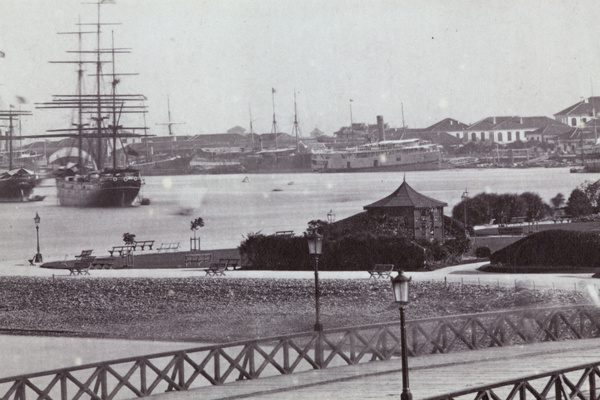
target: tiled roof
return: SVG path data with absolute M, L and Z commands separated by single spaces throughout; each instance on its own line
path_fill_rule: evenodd
M 424 129 L 425 131 L 438 132 L 440 131 L 444 132 L 448 132 L 461 131 L 467 129 L 468 125 L 460 122 L 451 118 L 446 118 Z
M 555 116 L 562 115 L 585 115 L 592 116 L 594 110 L 595 108 L 596 113 L 600 112 L 600 97 L 591 97 L 575 104 L 570 106 L 563 110 L 555 114 Z
M 572 128 L 566 125 L 549 125 L 526 133 L 526 135 L 530 135 L 541 134 L 545 136 L 550 137 L 557 136 L 572 130 Z
M 418 208 L 433 207 L 440 207 L 447 206 L 447 203 L 436 200 L 419 193 L 409 186 L 407 182 L 403 181 L 402 185 L 390 195 L 369 205 L 362 207 L 366 210 L 378 208 L 387 208 L 410 207 Z
M 565 125 L 550 118 L 543 116 L 528 117 L 510 116 L 498 116 L 496 117 L 487 117 L 473 124 L 466 129 L 470 131 L 479 130 L 483 131 L 490 130 L 505 130 L 509 129 L 513 130 L 526 129 L 535 129 L 550 125 Z

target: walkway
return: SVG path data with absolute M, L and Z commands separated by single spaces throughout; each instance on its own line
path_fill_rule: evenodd
M 411 391 L 415 400 L 468 388 L 560 369 L 573 366 L 600 361 L 600 339 L 587 339 L 518 346 L 445 354 L 428 355 L 409 359 L 410 379 Z M 313 371 L 248 381 L 244 381 L 183 392 L 173 392 L 152 396 L 151 400 L 182 400 L 203 399 L 207 400 L 228 399 L 259 399 L 264 400 L 299 399 L 354 400 L 399 398 L 402 387 L 401 378 L 401 364 L 399 359 L 390 361 L 333 368 L 319 371 Z
M 466 264 L 430 271 L 417 272 L 413 271 L 405 273 L 415 281 L 444 282 L 459 284 L 476 284 L 506 287 L 513 287 L 517 286 L 530 289 L 554 289 L 588 291 L 597 291 L 600 287 L 600 279 L 592 278 L 593 273 L 564 273 L 528 274 L 488 273 L 477 271 L 485 262 Z M 153 278 L 178 278 L 199 277 L 211 279 L 216 277 L 206 277 L 204 271 L 197 268 L 163 269 L 133 269 L 91 270 L 90 275 L 69 277 L 69 270 L 56 270 L 25 265 L 22 261 L 1 261 L 0 266 L 0 276 L 20 276 L 53 277 L 57 279 L 123 278 L 134 278 L 138 277 Z M 295 279 L 314 279 L 314 271 L 253 271 L 237 270 L 227 272 L 225 276 L 218 279 L 237 278 L 272 278 Z M 319 278 L 323 280 L 332 279 L 369 279 L 369 274 L 365 271 L 319 271 Z

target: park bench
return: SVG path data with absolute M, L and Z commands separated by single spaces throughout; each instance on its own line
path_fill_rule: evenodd
M 180 246 L 180 243 L 178 242 L 176 243 L 161 243 L 161 245 L 155 249 L 159 252 L 164 251 L 166 252 L 171 251 L 173 251 L 174 252 L 178 250 Z
M 144 251 L 146 246 L 150 249 L 148 250 L 152 250 L 152 246 L 153 246 L 155 241 L 153 240 L 146 240 L 142 241 L 135 241 L 133 245 L 133 250 L 138 250 L 138 248 L 143 251 L 143 249 Z
M 225 276 L 225 272 L 227 269 L 227 264 L 223 263 L 212 263 L 206 270 L 205 268 L 206 275 L 211 276 Z
M 91 262 L 91 268 L 89 269 L 112 269 L 114 266 L 115 258 L 111 256 L 112 257 L 95 257 Z
M 74 262 L 74 263 L 70 265 L 68 264 L 64 264 L 66 269 L 70 271 L 70 275 L 89 275 L 89 271 L 91 263 L 89 260 L 81 261 L 80 262 L 79 260 Z
M 370 275 L 369 279 L 373 278 L 377 279 L 378 278 L 389 278 L 391 273 L 392 272 L 394 268 L 394 264 L 375 264 L 374 268 L 372 270 L 368 271 Z
M 86 259 L 94 258 L 91 255 L 93 251 L 94 250 L 82 250 L 80 254 L 79 255 L 75 255 L 75 258 L 80 260 L 83 261 L 88 260 Z
M 203 253 L 201 254 L 191 254 L 185 255 L 185 265 L 188 266 L 201 266 L 202 264 L 210 262 L 212 259 L 212 254 L 210 253 Z
M 234 259 L 222 258 L 218 261 L 221 263 L 225 264 L 226 268 L 227 269 L 234 270 L 240 268 L 240 266 L 238 266 L 239 260 L 240 259 Z
M 121 246 L 113 246 L 112 250 L 108 250 L 108 253 L 109 251 L 111 257 L 113 257 L 115 252 L 117 252 L 121 257 L 125 256 L 129 254 L 135 249 L 135 245 L 123 245 Z

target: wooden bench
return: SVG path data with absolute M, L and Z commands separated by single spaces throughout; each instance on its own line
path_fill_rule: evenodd
M 222 263 L 226 265 L 226 269 L 234 270 L 240 268 L 240 266 L 238 266 L 239 260 L 240 259 L 233 259 L 221 258 L 218 263 Z
M 91 262 L 91 268 L 89 269 L 112 269 L 114 265 L 115 259 L 115 258 L 111 256 L 112 257 L 95 257 Z
M 178 250 L 180 246 L 180 243 L 178 242 L 176 243 L 161 243 L 161 245 L 157 248 L 156 249 L 158 252 L 165 251 L 165 252 L 172 251 L 174 252 Z
M 152 246 L 153 246 L 155 241 L 153 240 L 147 240 L 143 241 L 135 241 L 133 245 L 133 250 L 138 250 L 138 246 L 141 251 L 145 250 L 146 245 L 149 249 L 150 250 L 152 250 Z
M 80 259 L 82 261 L 92 258 L 91 253 L 92 255 L 93 250 L 82 250 L 80 254 L 75 256 L 76 259 Z
M 193 266 L 201 266 L 202 264 L 210 262 L 212 259 L 212 254 L 208 253 L 203 253 L 201 254 L 189 254 L 185 255 L 185 265 L 188 266 L 192 265 Z
M 134 250 L 135 246 L 133 245 L 124 245 L 122 246 L 113 246 L 112 250 L 108 250 L 108 253 L 109 251 L 111 257 L 113 257 L 115 252 L 116 252 L 122 257 L 129 254 Z
M 76 261 L 71 265 L 65 264 L 66 268 L 70 271 L 70 275 L 89 275 L 90 264 L 91 265 L 89 260 L 85 260 L 87 261 Z
M 206 270 L 205 268 L 206 275 L 211 276 L 225 276 L 225 272 L 227 269 L 227 264 L 223 263 L 212 263 Z
M 372 270 L 368 271 L 370 275 L 369 279 L 373 278 L 377 279 L 378 278 L 389 278 L 391 273 L 392 272 L 394 268 L 394 264 L 375 264 L 374 268 Z

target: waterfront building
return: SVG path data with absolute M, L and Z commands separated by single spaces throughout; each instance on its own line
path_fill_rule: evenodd
M 597 117 L 600 111 L 600 97 L 590 97 L 580 101 L 553 115 L 556 120 L 573 127 L 583 126 L 595 117 Z
M 437 241 L 444 242 L 444 217 L 443 208 L 449 204 L 421 194 L 416 191 L 404 180 L 400 187 L 390 195 L 369 205 L 363 207 L 367 212 L 369 216 L 377 217 L 382 216 L 390 216 L 399 218 L 407 232 L 412 233 L 412 238 L 418 240 L 420 239 L 428 241 L 439 240 Z
M 486 142 L 502 144 L 507 144 L 519 141 L 524 142 L 527 140 L 527 134 L 548 126 L 567 126 L 561 122 L 544 116 L 525 117 L 513 116 L 495 116 L 485 118 L 473 124 L 466 128 L 463 134 L 463 142 Z

